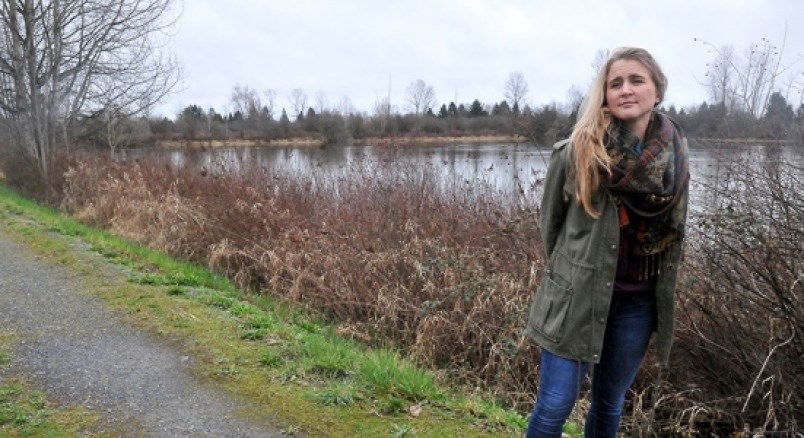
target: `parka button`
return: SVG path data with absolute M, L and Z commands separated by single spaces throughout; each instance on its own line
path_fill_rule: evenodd
M 614 250 L 616 250 L 617 246 L 616 248 L 616 244 L 612 244 L 614 245 L 611 245 L 611 249 Z
M 602 317 L 598 320 L 600 324 L 601 322 L 601 324 L 605 322 L 605 318 L 602 318 Z
M 598 357 L 598 355 L 596 354 L 592 356 L 594 357 L 592 358 L 597 359 Z
M 607 282 L 606 285 L 607 287 L 611 287 L 611 283 L 609 282 Z

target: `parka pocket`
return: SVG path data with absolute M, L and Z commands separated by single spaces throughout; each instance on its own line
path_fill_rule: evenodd
M 553 342 L 559 342 L 562 336 L 563 328 L 572 300 L 573 288 L 570 282 L 548 269 L 539 285 L 530 310 L 529 320 L 532 327 Z

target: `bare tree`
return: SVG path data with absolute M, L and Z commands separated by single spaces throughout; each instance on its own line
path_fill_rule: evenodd
M 300 88 L 296 88 L 291 91 L 289 98 L 290 103 L 294 113 L 294 117 L 298 117 L 298 115 L 304 111 L 307 105 L 307 96 L 305 92 Z
M 162 42 L 159 37 L 175 23 L 170 11 L 172 0 L 3 0 L 0 15 L 0 114 L 14 140 L 14 144 L 35 165 L 45 183 L 50 181 L 52 155 L 56 147 L 70 143 L 67 127 L 84 116 L 114 113 L 109 120 L 145 112 L 169 92 L 177 84 L 179 71 L 175 62 L 161 53 Z M 59 133 L 64 134 L 61 143 L 57 141 Z
M 582 103 L 584 98 L 584 94 L 582 90 L 576 85 L 572 85 L 567 92 L 567 105 L 565 109 L 565 113 L 571 113 L 579 111 L 579 109 Z
M 597 76 L 601 69 L 604 67 L 610 56 L 610 51 L 607 49 L 600 49 L 595 52 L 595 57 L 592 62 L 591 65 L 593 71 L 592 76 L 593 78 Z
M 267 111 L 267 115 L 269 119 L 273 119 L 276 103 L 277 92 L 273 89 L 266 89 L 263 93 L 265 100 L 265 107 Z
M 761 42 L 752 44 L 741 57 L 735 55 L 733 50 L 728 46 L 718 48 L 708 42 L 695 38 L 710 49 L 715 55 L 715 60 L 709 64 L 707 75 L 704 85 L 717 92 L 720 101 L 728 103 L 733 99 L 732 107 L 759 118 L 765 113 L 772 94 L 777 91 L 779 83 L 784 81 L 784 76 L 789 74 L 793 78 L 797 72 L 791 70 L 801 59 L 786 64 L 783 61 L 785 38 L 780 46 L 775 45 L 768 39 L 762 38 Z M 793 80 L 787 81 L 792 84 Z
M 435 92 L 433 87 L 427 84 L 423 80 L 419 79 L 410 84 L 407 88 L 406 91 L 407 102 L 417 115 L 424 113 L 435 105 Z
M 528 88 L 528 84 L 524 76 L 521 72 L 511 72 L 504 86 L 504 96 L 514 110 L 518 112 L 529 90 Z
M 110 151 L 111 157 L 114 158 L 119 148 L 128 144 L 131 139 L 128 132 L 131 124 L 129 118 L 113 105 L 110 105 L 102 110 L 102 117 L 105 127 L 105 139 Z
M 105 127 L 105 140 L 110 150 L 110 154 L 114 158 L 119 149 L 126 147 L 135 142 L 141 142 L 148 138 L 151 134 L 149 125 L 144 117 L 134 118 L 128 116 L 114 107 L 111 106 L 104 109 L 102 113 Z
M 316 107 L 319 114 L 323 114 L 327 108 L 328 104 L 328 99 L 326 95 L 323 90 L 319 90 L 315 95 L 316 103 Z
M 735 81 L 736 73 L 735 54 L 732 46 L 727 45 L 718 49 L 715 59 L 711 62 L 707 63 L 706 84 L 709 89 L 709 93 L 714 102 L 721 103 L 728 113 L 737 109 L 735 95 Z
M 262 102 L 257 91 L 246 86 L 242 86 L 236 85 L 233 90 L 231 98 L 231 102 L 235 111 L 239 111 L 242 116 L 247 119 L 255 119 L 261 114 L 262 108 Z
M 345 117 L 355 112 L 355 109 L 350 98 L 345 94 L 340 100 L 338 105 L 338 109 L 341 115 Z
M 382 98 L 375 98 L 374 108 L 375 121 L 376 119 L 378 123 L 380 132 L 384 131 L 391 117 L 392 112 L 392 108 L 390 100 L 387 96 Z

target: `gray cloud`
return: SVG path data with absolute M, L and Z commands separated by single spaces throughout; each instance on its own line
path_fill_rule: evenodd
M 289 2 L 246 0 L 187 0 L 177 30 L 168 47 L 184 64 L 185 80 L 181 91 L 168 98 L 156 111 L 171 116 L 190 103 L 225 111 L 234 85 L 277 90 L 279 106 L 288 106 L 287 97 L 293 88 L 303 88 L 313 102 L 315 94 L 323 91 L 332 105 L 347 95 L 359 110 L 371 111 L 375 100 L 386 95 L 390 80 L 392 104 L 404 108 L 404 87 L 419 78 L 434 86 L 439 103 L 468 102 L 476 98 L 487 104 L 503 100 L 503 83 L 511 71 L 522 71 L 530 85 L 529 103 L 537 105 L 564 101 L 571 86 L 585 89 L 592 75 L 591 63 L 597 50 L 632 45 L 645 47 L 658 58 L 670 80 L 667 102 L 682 106 L 698 104 L 707 98 L 706 91 L 696 80 L 702 78 L 712 54 L 693 38 L 703 39 L 717 46 L 730 44 L 740 51 L 764 37 L 781 44 L 788 19 L 786 59 L 802 58 L 799 70 L 804 69 L 804 30 L 793 21 L 804 15 L 804 1 L 790 0 L 770 2 L 729 0 L 656 2 L 621 0 L 601 2 L 572 1 L 502 1 L 471 0 L 378 2 L 369 0 L 301 0 Z

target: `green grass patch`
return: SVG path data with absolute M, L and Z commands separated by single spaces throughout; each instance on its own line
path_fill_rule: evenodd
M 21 435 L 29 436 L 42 434 L 47 429 L 54 430 L 55 426 L 49 419 L 49 412 L 45 404 L 44 394 L 38 392 L 28 391 L 22 386 L 13 382 L 0 385 L 0 426 L 4 429 L 16 429 Z
M 506 409 L 496 402 L 485 399 L 472 398 L 464 401 L 464 409 L 472 413 L 472 415 L 483 420 L 487 423 L 500 426 L 507 425 L 514 425 L 523 429 L 527 427 L 527 419 L 517 413 Z
M 361 394 L 351 385 L 338 384 L 336 383 L 314 394 L 314 398 L 316 402 L 324 406 L 348 406 L 352 405 L 357 401 L 363 400 L 364 396 Z
M 337 379 L 341 379 L 353 373 L 359 357 L 356 346 L 344 340 L 336 338 L 331 335 L 327 336 L 313 333 L 306 333 L 302 335 L 303 355 L 302 361 L 306 369 L 321 376 Z
M 84 289 L 101 297 L 112 307 L 125 310 L 131 323 L 178 343 L 195 358 L 193 371 L 199 379 L 211 381 L 226 388 L 233 396 L 253 403 L 252 411 L 242 413 L 250 418 L 273 418 L 304 435 L 343 437 L 372 436 L 427 436 L 502 437 L 522 435 L 525 420 L 521 415 L 500 408 L 476 395 L 463 395 L 459 389 L 437 381 L 433 372 L 418 367 L 392 350 L 376 349 L 337 336 L 333 327 L 319 320 L 315 314 L 268 296 L 257 296 L 238 290 L 232 283 L 202 267 L 179 261 L 106 232 L 84 226 L 71 218 L 35 204 L 0 186 L 0 226 L 14 230 L 13 236 L 37 253 L 84 274 Z M 119 276 L 97 276 L 97 263 L 122 265 Z M 79 239 L 100 256 L 81 254 L 69 243 Z M 407 411 L 412 404 L 424 406 L 421 415 L 411 418 Z
M 284 361 L 284 357 L 281 353 L 274 349 L 266 349 L 262 354 L 259 359 L 259 363 L 263 366 L 273 368 L 279 367 Z
M 390 436 L 393 438 L 405 438 L 415 436 L 415 429 L 412 425 L 408 424 L 393 424 L 392 427 Z
M 16 377 L 12 374 L 5 375 L 0 384 L 0 436 L 7 437 L 26 436 L 55 438 L 79 436 L 96 424 L 98 420 L 98 416 L 80 407 L 58 408 L 48 402 L 46 396 L 43 392 L 30 389 L 26 382 Z M 13 333 L 0 331 L 0 369 L 9 369 L 11 361 L 10 347 L 17 338 Z
M 573 423 L 566 423 L 563 429 L 563 433 L 573 438 L 583 438 L 584 434 L 583 427 L 580 425 Z
M 383 395 L 399 396 L 412 401 L 429 400 L 442 400 L 444 396 L 443 392 L 436 386 L 433 375 L 426 371 L 418 368 L 411 363 L 402 359 L 397 353 L 379 350 L 371 352 L 360 365 L 359 370 L 360 380 L 364 382 L 370 390 Z
M 185 294 L 186 290 L 186 288 L 182 286 L 169 286 L 166 290 L 166 294 L 173 296 L 180 296 Z

